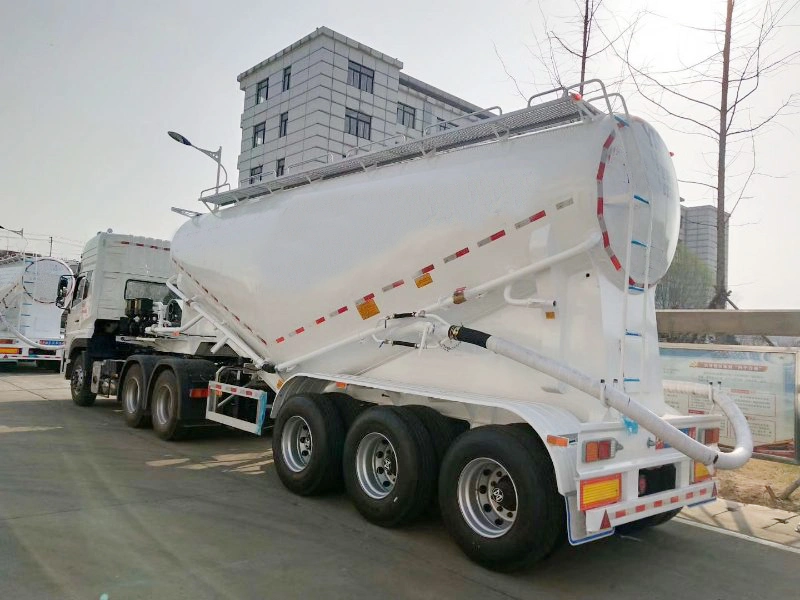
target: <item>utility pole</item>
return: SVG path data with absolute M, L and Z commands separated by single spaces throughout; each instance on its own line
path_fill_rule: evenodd
M 51 236 L 49 236 L 49 256 L 53 257 L 52 256 L 52 253 L 53 237 Z

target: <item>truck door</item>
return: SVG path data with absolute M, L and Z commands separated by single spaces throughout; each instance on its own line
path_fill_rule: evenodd
M 75 292 L 73 296 L 68 319 L 72 330 L 75 331 L 83 329 L 88 325 L 85 321 L 89 320 L 91 299 L 90 292 L 92 271 L 80 274 L 76 282 Z

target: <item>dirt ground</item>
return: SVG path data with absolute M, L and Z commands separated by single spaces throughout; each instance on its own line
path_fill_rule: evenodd
M 794 465 L 759 459 L 751 459 L 745 466 L 739 469 L 730 471 L 718 470 L 715 476 L 718 481 L 718 495 L 723 498 L 749 504 L 756 504 L 800 513 L 800 489 L 795 490 L 788 500 L 772 499 L 765 486 L 770 486 L 776 497 L 793 482 L 800 477 L 800 465 Z

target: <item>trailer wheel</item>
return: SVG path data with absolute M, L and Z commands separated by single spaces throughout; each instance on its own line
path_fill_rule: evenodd
M 84 407 L 92 406 L 96 398 L 96 394 L 91 392 L 90 382 L 91 374 L 91 362 L 86 351 L 77 354 L 73 367 L 70 379 L 70 388 L 72 399 L 76 405 Z
M 150 423 L 150 417 L 147 413 L 145 400 L 147 391 L 145 387 L 143 370 L 139 364 L 132 364 L 126 372 L 119 397 L 122 403 L 125 420 L 130 427 L 136 428 L 140 428 L 144 427 Z
M 338 392 L 330 392 L 322 395 L 323 398 L 330 399 L 334 404 L 342 419 L 346 432 L 356 419 L 370 404 L 365 402 L 362 402 L 346 394 Z
M 500 571 L 511 571 L 546 557 L 557 545 L 564 534 L 564 517 L 563 500 L 558 493 L 549 456 L 534 437 L 513 426 L 483 426 L 462 434 L 448 450 L 441 469 L 439 483 L 439 501 L 445 527 L 461 548 L 472 560 L 488 568 Z
M 338 411 L 331 401 L 316 395 L 295 395 L 288 399 L 281 408 L 274 425 L 272 441 L 273 458 L 278 475 L 285 487 L 296 494 L 305 496 L 321 494 L 341 485 L 342 451 L 344 440 L 344 427 Z
M 431 438 L 420 419 L 412 411 L 402 408 L 379 406 L 364 411 L 353 424 L 345 441 L 343 466 L 346 489 L 357 510 L 370 522 L 387 527 L 396 527 L 410 522 L 420 515 L 431 502 L 436 480 L 436 466 L 435 453 Z
M 150 401 L 152 426 L 154 431 L 159 438 L 170 441 L 179 439 L 182 433 L 179 416 L 180 390 L 175 373 L 170 369 L 165 369 L 159 373 L 152 388 L 152 396 Z

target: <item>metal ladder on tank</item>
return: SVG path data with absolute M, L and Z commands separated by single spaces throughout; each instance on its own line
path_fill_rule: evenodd
M 627 239 L 629 245 L 624 268 L 625 285 L 623 295 L 623 331 L 621 347 L 619 380 L 625 393 L 634 393 L 642 387 L 645 374 L 645 353 L 647 349 L 648 334 L 646 330 L 647 322 L 648 294 L 650 287 L 651 250 L 653 227 L 653 218 L 650 187 L 645 181 L 634 190 L 630 190 Z M 635 281 L 631 276 L 631 262 L 634 254 L 643 254 L 644 272 L 643 281 Z M 647 216 L 643 219 L 637 218 L 637 211 L 643 211 Z M 638 159 L 638 149 L 634 139 L 634 148 L 625 151 L 634 150 Z M 644 228 L 635 226 L 645 224 Z

